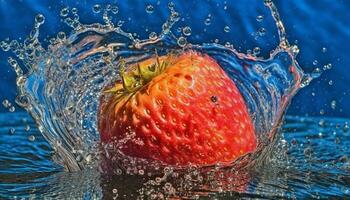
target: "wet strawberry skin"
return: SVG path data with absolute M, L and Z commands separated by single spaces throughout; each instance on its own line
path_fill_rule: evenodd
M 235 84 L 222 69 L 215 60 L 206 55 L 192 51 L 188 51 L 172 59 L 168 67 L 161 73 L 151 79 L 148 83 L 132 93 L 125 95 L 117 100 L 109 95 L 103 95 L 100 102 L 99 127 L 102 143 L 117 143 L 124 154 L 130 156 L 161 161 L 168 164 L 188 165 L 186 164 L 206 165 L 231 162 L 242 155 L 255 150 L 257 141 L 253 125 L 243 98 Z

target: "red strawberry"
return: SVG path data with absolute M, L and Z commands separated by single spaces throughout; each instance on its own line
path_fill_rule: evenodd
M 257 141 L 253 125 L 243 98 L 235 84 L 221 68 L 216 61 L 207 55 L 192 51 L 188 51 L 178 55 L 163 56 L 149 59 L 132 66 L 128 72 L 122 71 L 121 75 L 123 80 L 104 92 L 100 102 L 99 127 L 102 143 L 119 143 L 121 152 L 129 156 L 158 160 L 168 164 L 184 165 L 188 164 L 205 165 L 230 162 L 242 155 L 255 150 Z

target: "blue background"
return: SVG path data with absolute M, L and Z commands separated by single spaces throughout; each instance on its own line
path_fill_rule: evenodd
M 300 65 L 306 72 L 311 72 L 316 66 L 321 68 L 328 63 L 332 63 L 333 69 L 324 72 L 322 76 L 300 91 L 294 99 L 288 113 L 292 115 L 321 115 L 319 110 L 324 110 L 325 116 L 350 117 L 350 77 L 349 72 L 350 58 L 349 54 L 350 40 L 350 1 L 334 0 L 299 0 L 289 1 L 281 0 L 275 2 L 286 28 L 290 43 L 297 43 L 300 49 L 300 53 L 297 59 Z M 176 24 L 173 30 L 176 34 L 181 34 L 176 31 L 178 27 L 188 26 L 192 27 L 192 34 L 187 40 L 193 43 L 213 42 L 217 38 L 221 44 L 229 41 L 240 51 L 244 52 L 258 45 L 262 50 L 262 55 L 266 57 L 270 51 L 277 45 L 277 34 L 274 23 L 268 9 L 263 5 L 263 1 L 254 0 L 224 1 L 206 1 L 198 0 L 190 1 L 174 1 L 176 10 L 180 13 L 183 20 Z M 92 6 L 97 3 L 104 5 L 108 3 L 119 5 L 119 14 L 114 17 L 116 21 L 125 20 L 124 31 L 135 32 L 142 38 L 147 38 L 150 31 L 161 32 L 161 26 L 170 14 L 167 8 L 168 1 L 161 0 L 158 6 L 156 1 L 139 1 L 135 0 L 123 1 L 72 1 L 64 0 L 60 1 L 40 0 L 0 0 L 0 40 L 7 38 L 14 39 L 25 38 L 32 28 L 35 15 L 41 12 L 47 18 L 41 29 L 41 40 L 53 35 L 63 30 L 69 33 L 70 29 L 61 20 L 59 13 L 64 6 L 74 7 L 78 8 L 81 20 L 83 23 L 101 22 L 102 14 L 96 14 L 92 12 Z M 7 62 L 7 58 L 12 53 L 0 51 L 0 100 L 9 99 L 12 103 L 16 94 L 15 79 L 15 74 Z M 261 27 L 267 28 L 266 35 L 255 40 L 252 35 Z M 151 14 L 146 14 L 145 7 L 149 4 L 153 5 L 155 11 Z M 204 21 L 210 13 L 212 21 L 210 26 L 205 26 Z M 263 22 L 257 22 L 256 18 L 259 14 L 264 16 Z M 331 109 L 331 103 L 335 99 L 337 103 L 336 109 Z M 231 28 L 229 33 L 222 31 L 227 24 Z M 0 105 L 0 112 L 9 112 L 4 107 Z M 317 66 L 312 65 L 314 60 L 318 61 Z M 326 53 L 322 52 L 323 47 L 327 48 Z M 334 81 L 331 86 L 328 81 Z

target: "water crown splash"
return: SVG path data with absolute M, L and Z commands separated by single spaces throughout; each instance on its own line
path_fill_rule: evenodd
M 116 13 L 117 7 L 108 5 L 104 11 L 103 16 L 104 24 L 83 24 L 79 22 L 79 17 L 75 8 L 71 9 L 72 16 L 68 16 L 69 8 L 64 8 L 61 12 L 64 22 L 72 28 L 72 33 L 68 36 L 63 32 L 59 32 L 56 38 L 51 38 L 48 47 L 44 48 L 38 40 L 39 28 L 45 21 L 44 16 L 40 14 L 36 16 L 33 30 L 27 39 L 22 43 L 15 40 L 9 42 L 1 41 L 1 46 L 4 51 L 11 50 L 18 59 L 10 57 L 9 62 L 16 72 L 18 95 L 15 101 L 30 113 L 36 122 L 39 129 L 55 150 L 54 159 L 70 171 L 76 171 L 96 164 L 100 153 L 99 136 L 96 123 L 99 98 L 104 87 L 120 79 L 118 72 L 119 63 L 122 57 L 128 63 L 136 63 L 156 55 L 165 55 L 172 51 L 180 51 L 191 49 L 205 53 L 214 58 L 227 73 L 236 83 L 245 98 L 259 138 L 259 152 L 265 149 L 274 139 L 287 106 L 297 90 L 311 81 L 313 77 L 303 73 L 295 59 L 298 52 L 297 46 L 291 46 L 287 40 L 285 30 L 276 8 L 272 1 L 266 0 L 265 4 L 270 9 L 277 26 L 280 41 L 279 45 L 271 54 L 269 59 L 258 58 L 252 55 L 239 53 L 235 49 L 216 44 L 205 44 L 201 45 L 189 44 L 184 37 L 176 38 L 171 31 L 172 26 L 180 19 L 179 14 L 174 10 L 174 6 L 169 6 L 171 13 L 169 18 L 163 25 L 161 34 L 157 35 L 153 32 L 149 39 L 143 40 L 135 39 L 132 34 L 123 31 L 120 24 L 114 25 L 111 20 L 110 13 Z

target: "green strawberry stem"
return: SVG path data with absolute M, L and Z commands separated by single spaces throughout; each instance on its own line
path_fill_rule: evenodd
M 122 84 L 118 83 L 113 87 L 104 91 L 106 93 L 113 93 L 117 96 L 116 99 L 120 99 L 120 98 L 129 94 L 134 93 L 137 91 L 149 82 L 155 77 L 162 73 L 169 65 L 171 63 L 169 62 L 171 55 L 161 60 L 157 54 L 156 56 L 156 62 L 149 65 L 142 64 L 142 62 L 130 67 L 130 70 L 127 71 L 126 63 L 124 59 L 121 59 L 119 63 L 119 73 L 122 80 Z

